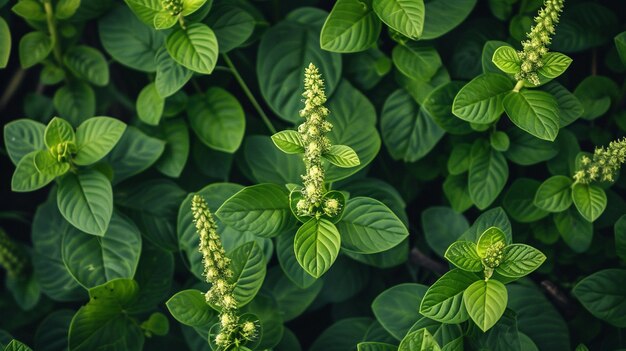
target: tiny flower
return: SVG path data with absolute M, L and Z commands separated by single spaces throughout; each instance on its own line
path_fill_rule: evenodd
M 621 139 L 616 141 L 611 142 L 608 147 L 604 147 L 596 148 L 592 157 L 582 156 L 580 164 L 580 168 L 575 172 L 574 177 L 575 181 L 581 183 L 586 184 L 598 180 L 613 182 L 622 165 L 626 160 L 626 139 Z
M 503 242 L 497 242 L 487 248 L 485 257 L 483 259 L 483 264 L 487 267 L 491 268 L 495 268 L 499 266 L 502 261 L 504 253 L 504 249 L 505 245 Z

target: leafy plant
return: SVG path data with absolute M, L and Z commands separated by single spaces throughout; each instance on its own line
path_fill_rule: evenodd
M 4 131 L 0 157 L 0 282 L 0 350 L 89 350 L 298 351 L 621 350 L 625 349 L 626 209 L 622 165 L 626 159 L 626 40 L 624 3 L 610 0 L 289 0 L 0 0 L 0 114 Z

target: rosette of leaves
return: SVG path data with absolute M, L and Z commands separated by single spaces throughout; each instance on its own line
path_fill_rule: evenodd
M 545 255 L 538 250 L 528 245 L 522 244 L 511 244 L 510 239 L 502 230 L 496 227 L 490 227 L 479 236 L 477 242 L 464 240 L 456 241 L 450 245 L 444 255 L 446 259 L 456 267 L 437 280 L 426 292 L 421 302 L 419 310 L 422 315 L 429 318 L 442 323 L 456 324 L 464 322 L 471 318 L 475 325 L 485 332 L 494 326 L 503 315 L 507 306 L 508 294 L 505 285 L 529 274 L 538 268 L 546 259 Z
M 17 120 L 6 125 L 4 131 L 7 150 L 12 161 L 16 164 L 11 183 L 12 191 L 27 192 L 37 190 L 47 185 L 56 179 L 58 186 L 56 194 L 58 207 L 62 215 L 75 227 L 89 234 L 103 236 L 107 230 L 113 211 L 113 195 L 110 181 L 111 171 L 107 166 L 98 163 L 114 148 L 126 130 L 126 124 L 116 119 L 108 117 L 95 117 L 88 119 L 74 130 L 71 124 L 62 118 L 55 117 L 46 125 L 26 119 Z

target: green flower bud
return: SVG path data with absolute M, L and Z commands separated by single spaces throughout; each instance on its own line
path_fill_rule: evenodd
M 626 160 L 626 138 L 613 141 L 606 147 L 596 148 L 592 157 L 583 156 L 580 161 L 580 168 L 575 172 L 573 177 L 575 181 L 579 183 L 588 184 L 594 181 L 600 181 L 613 182 L 622 165 Z

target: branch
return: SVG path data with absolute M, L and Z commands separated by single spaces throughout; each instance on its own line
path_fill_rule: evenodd
M 556 284 L 549 280 L 544 280 L 540 282 L 542 287 L 549 297 L 557 306 L 563 313 L 567 317 L 573 317 L 576 313 L 576 307 L 566 293 L 563 292 Z
M 443 275 L 445 273 L 449 270 L 448 266 L 438 261 L 434 260 L 420 251 L 417 247 L 413 247 L 410 252 L 410 259 L 411 263 L 425 268 L 439 276 Z

